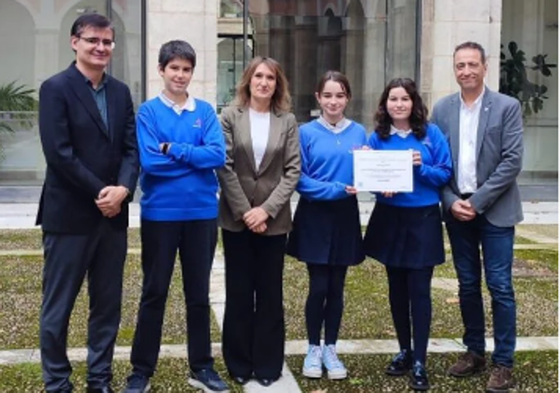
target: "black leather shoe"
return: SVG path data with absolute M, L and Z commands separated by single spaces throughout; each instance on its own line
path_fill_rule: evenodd
M 400 376 L 404 375 L 411 369 L 412 363 L 412 354 L 410 350 L 403 350 L 394 357 L 391 362 L 387 367 L 385 371 L 386 374 L 392 376 Z
M 106 386 L 99 388 L 93 388 L 88 386 L 87 389 L 87 393 L 114 393 L 114 392 L 110 386 Z
M 233 376 L 230 378 L 232 378 L 234 382 L 240 385 L 244 385 L 248 383 L 251 379 L 250 377 Z
M 256 379 L 259 384 L 264 387 L 268 387 L 273 384 L 276 380 L 277 379 L 262 378 L 258 378 Z
M 410 377 L 409 387 L 416 391 L 425 391 L 431 388 L 430 387 L 426 371 L 424 365 L 420 361 L 416 361 L 413 365 Z

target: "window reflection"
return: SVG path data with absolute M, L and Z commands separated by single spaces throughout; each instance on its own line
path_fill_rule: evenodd
M 15 86 L 34 90 L 33 97 L 37 98 L 37 91 L 44 80 L 68 67 L 74 59 L 74 54 L 70 47 L 69 38 L 71 25 L 80 14 L 93 12 L 109 16 L 114 23 L 116 35 L 116 46 L 108 72 L 129 85 L 136 106 L 140 104 L 142 99 L 141 28 L 141 12 L 142 2 L 135 0 L 89 0 L 85 1 L 61 0 L 54 2 L 50 0 L 25 1 L 11 0 L 0 2 L 0 53 L 9 53 L 9 56 L 3 56 L 0 65 L 0 89 L 13 82 Z M 0 161 L 0 184 L 22 184 L 27 185 L 40 184 L 44 175 L 45 165 L 39 139 L 37 123 L 37 113 L 35 108 L 12 110 L 0 101 L 0 145 L 3 151 Z M 3 132 L 1 124 L 8 124 L 15 132 Z

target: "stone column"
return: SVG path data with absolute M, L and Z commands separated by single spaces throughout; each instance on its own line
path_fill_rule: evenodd
M 422 0 L 422 19 L 421 84 L 428 109 L 440 98 L 458 90 L 453 73 L 453 51 L 455 46 L 465 41 L 475 41 L 481 44 L 486 50 L 489 65 L 486 83 L 491 88 L 497 90 L 499 86 L 499 72 L 502 0 L 447 0 L 443 1 L 435 0 Z
M 147 0 L 147 28 L 148 32 L 147 47 L 147 92 L 148 98 L 154 97 L 161 91 L 163 84 L 157 70 L 158 54 L 161 45 L 169 40 L 182 39 L 190 43 L 196 51 L 197 57 L 197 63 L 189 89 L 193 95 L 210 102 L 215 106 L 216 102 L 217 70 L 217 28 L 219 1 L 215 0 L 198 1 L 194 0 L 187 1 L 183 0 Z
M 363 92 L 362 96 L 363 102 L 361 116 L 355 119 L 361 121 L 368 132 L 374 130 L 374 124 L 373 117 L 377 110 L 378 101 L 385 87 L 385 60 L 384 56 L 385 50 L 385 37 L 386 31 L 384 18 L 373 15 L 366 15 L 365 26 L 365 40 L 363 52 Z M 379 8 L 385 7 L 384 2 L 378 6 L 377 13 L 382 16 L 385 11 Z
M 298 121 L 307 121 L 311 119 L 311 110 L 316 108 L 316 101 L 314 97 L 315 87 L 319 76 L 317 72 L 317 17 L 296 16 L 295 21 L 295 40 L 293 50 L 293 58 L 295 58 L 295 72 L 290 82 L 294 107 L 294 112 Z

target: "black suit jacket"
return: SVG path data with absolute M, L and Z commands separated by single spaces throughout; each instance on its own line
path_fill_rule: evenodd
M 121 213 L 109 220 L 115 228 L 124 229 L 128 226 L 128 205 L 137 182 L 139 162 L 136 136 L 134 111 L 129 88 L 123 83 L 107 75 L 106 93 L 109 131 L 107 130 L 84 75 L 72 64 L 69 68 L 45 81 L 40 88 L 39 111 L 39 128 L 42 146 L 46 161 L 46 176 L 42 191 L 36 223 L 42 225 L 43 231 L 60 233 L 81 234 L 90 232 L 103 217 L 95 202 L 101 190 L 108 185 L 122 185 L 128 188 L 131 194 L 121 207 Z

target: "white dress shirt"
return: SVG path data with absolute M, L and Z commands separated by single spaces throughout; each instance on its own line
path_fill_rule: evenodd
M 485 91 L 485 87 L 479 96 L 469 108 L 461 97 L 460 109 L 460 125 L 459 134 L 460 134 L 458 171 L 458 187 L 461 194 L 474 193 L 477 189 L 476 156 L 477 135 L 480 113 L 482 105 L 482 98 Z
M 412 129 L 409 128 L 408 130 L 402 130 L 397 128 L 393 125 L 391 125 L 390 130 L 390 135 L 396 135 L 404 139 L 408 137 L 412 132 Z
M 318 117 L 318 122 L 326 128 L 335 134 L 338 134 L 345 130 L 348 126 L 350 126 L 352 122 L 348 119 L 344 117 L 338 123 L 334 124 L 329 123 L 323 116 Z
M 270 112 L 263 113 L 255 111 L 249 107 L 250 119 L 250 124 L 252 144 L 256 168 L 258 171 L 267 147 L 270 129 Z
M 173 101 L 169 98 L 162 92 L 159 95 L 160 100 L 167 106 L 173 109 L 176 114 L 179 115 L 184 111 L 194 112 L 196 109 L 196 102 L 192 94 L 188 94 L 187 99 L 183 106 L 180 106 Z

